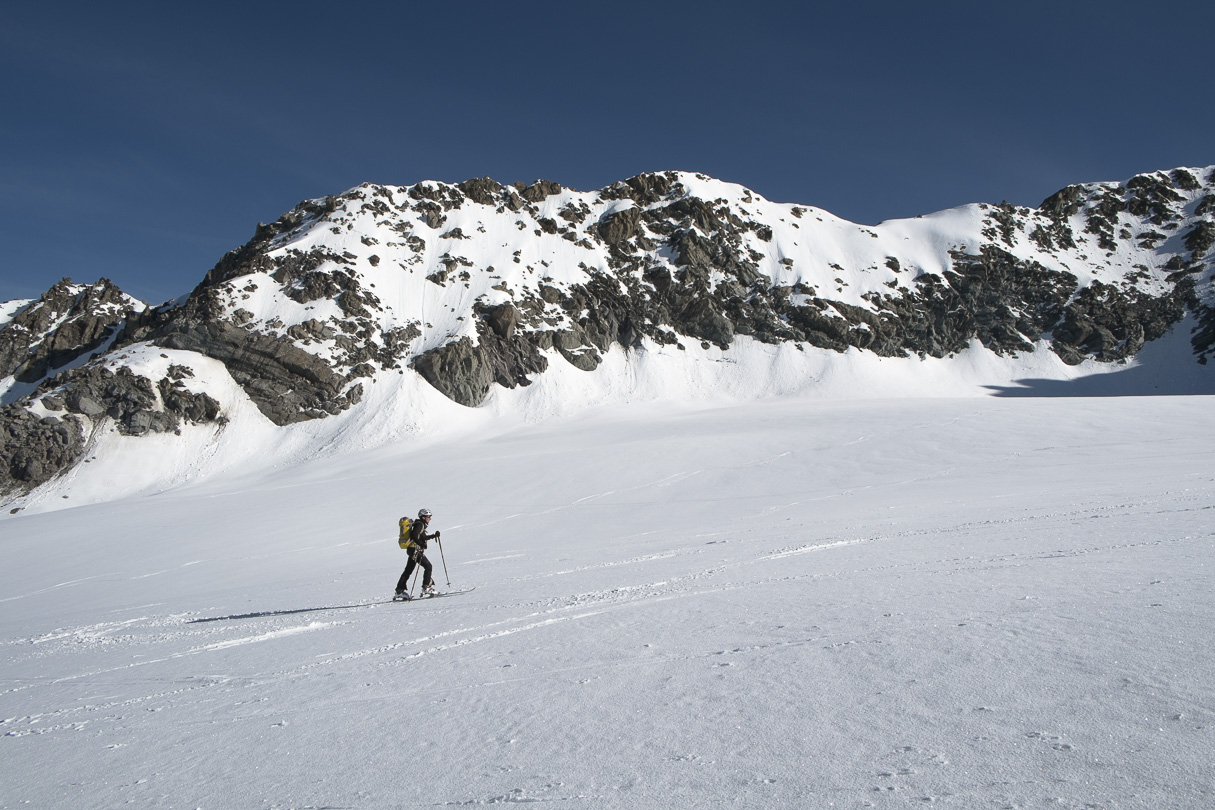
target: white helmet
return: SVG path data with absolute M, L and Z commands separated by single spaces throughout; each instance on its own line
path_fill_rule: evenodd
M 429 509 L 422 508 L 418 513 L 419 519 L 429 518 L 433 515 Z

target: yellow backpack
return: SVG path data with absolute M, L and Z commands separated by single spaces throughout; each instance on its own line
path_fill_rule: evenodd
M 410 539 L 412 520 L 408 517 L 402 517 L 399 522 L 400 531 L 399 536 L 399 545 L 401 549 L 408 549 L 414 545 Z

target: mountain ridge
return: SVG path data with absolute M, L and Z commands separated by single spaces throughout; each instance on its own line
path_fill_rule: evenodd
M 370 397 L 382 407 L 414 375 L 460 407 L 482 407 L 495 391 L 527 388 L 560 365 L 594 374 L 611 353 L 676 352 L 685 364 L 729 361 L 743 343 L 795 349 L 799 358 L 860 352 L 881 358 L 946 359 L 974 350 L 1014 359 L 1049 352 L 1070 368 L 1124 363 L 1184 321 L 1194 324 L 1189 347 L 1197 370 L 1215 349 L 1215 166 L 1149 172 L 1124 182 L 1068 185 L 1035 208 L 977 203 L 914 218 L 857 226 L 812 206 L 770 202 L 744 187 L 688 172 L 647 173 L 586 193 L 549 181 L 504 185 L 488 178 L 394 186 L 366 183 L 337 195 L 303 201 L 218 261 L 191 293 L 154 308 L 130 298 L 104 279 L 92 285 L 57 284 L 37 301 L 6 303 L 0 311 L 0 393 L 0 494 L 16 500 L 80 465 L 103 433 L 138 440 L 209 425 L 219 437 L 245 397 L 268 423 L 281 429 L 345 414 Z

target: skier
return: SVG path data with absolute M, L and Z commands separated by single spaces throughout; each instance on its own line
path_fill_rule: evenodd
M 397 584 L 394 597 L 398 599 L 408 599 L 408 581 L 416 566 L 420 565 L 423 571 L 422 594 L 435 594 L 436 590 L 432 577 L 432 564 L 425 555 L 429 539 L 439 539 L 440 531 L 430 533 L 426 531 L 432 516 L 431 510 L 423 508 L 419 511 L 417 520 L 413 522 L 410 528 L 410 536 L 409 561 Z

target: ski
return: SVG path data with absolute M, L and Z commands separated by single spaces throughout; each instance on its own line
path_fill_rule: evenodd
M 418 595 L 411 598 L 398 598 L 394 597 L 391 601 L 396 602 L 404 602 L 415 601 L 432 598 L 443 597 L 458 595 L 474 591 L 476 586 L 467 588 L 445 591 L 428 594 L 424 593 Z

